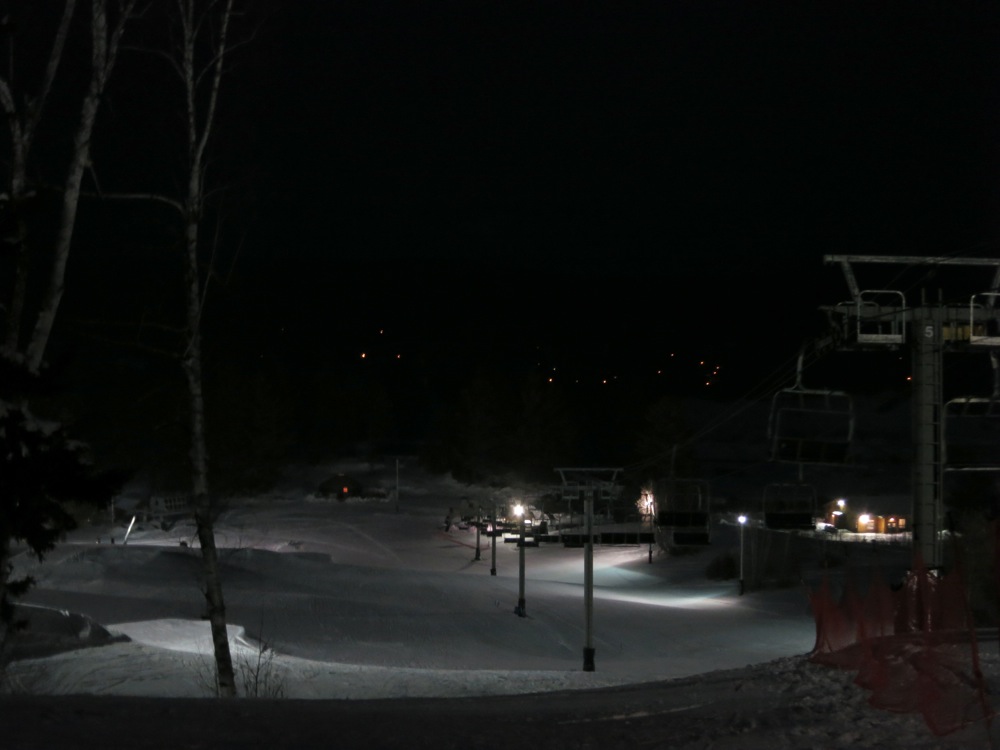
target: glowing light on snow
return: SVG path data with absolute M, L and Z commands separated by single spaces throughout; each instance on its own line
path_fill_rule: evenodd
M 733 607 L 735 603 L 732 599 L 714 592 L 699 594 L 677 595 L 661 591 L 655 592 L 632 592 L 616 591 L 600 588 L 595 591 L 595 598 L 603 600 L 624 602 L 666 608 L 691 610 L 724 609 Z

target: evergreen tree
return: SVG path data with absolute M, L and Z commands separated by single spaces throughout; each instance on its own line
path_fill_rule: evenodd
M 0 382 L 4 383 L 6 393 L 0 393 L 0 646 L 14 626 L 14 600 L 24 595 L 34 583 L 31 577 L 13 578 L 12 558 L 15 546 L 23 545 L 40 561 L 66 533 L 78 525 L 68 508 L 69 503 L 97 506 L 106 505 L 121 486 L 124 477 L 116 472 L 98 472 L 88 459 L 85 445 L 73 440 L 62 425 L 37 418 L 27 406 L 26 393 L 40 388 L 40 381 L 17 363 L 0 356 Z

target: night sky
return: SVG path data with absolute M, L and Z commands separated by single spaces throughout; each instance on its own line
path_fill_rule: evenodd
M 811 329 L 815 307 L 848 296 L 840 272 L 821 263 L 825 253 L 991 256 L 996 253 L 998 11 L 988 3 L 881 2 L 433 3 L 323 3 L 277 13 L 262 45 L 275 60 L 272 73 L 255 94 L 268 102 L 259 128 L 266 209 L 255 260 L 282 276 L 307 322 L 288 309 L 289 325 L 300 326 L 325 312 L 370 319 L 373 325 L 401 331 L 417 321 L 444 336 L 453 325 L 464 346 L 503 344 L 510 337 L 599 356 L 608 351 L 615 365 L 679 348 L 720 352 L 734 369 L 747 351 L 794 352 Z
M 295 395 L 336 382 L 342 369 L 368 367 L 369 375 L 405 392 L 405 383 L 439 384 L 413 391 L 415 399 L 459 389 L 476 370 L 534 377 L 557 386 L 605 384 L 641 389 L 651 398 L 669 390 L 739 398 L 777 370 L 792 379 L 795 355 L 805 339 L 826 333 L 817 308 L 849 297 L 841 272 L 822 263 L 824 254 L 997 256 L 1000 8 L 989 2 L 722 2 L 709 0 L 599 3 L 353 1 L 276 4 L 232 71 L 220 121 L 215 178 L 229 182 L 228 217 L 206 324 L 207 343 L 243 378 L 264 367 L 281 374 Z M 99 240 L 73 260 L 80 290 L 67 303 L 62 345 L 72 351 L 74 336 L 116 339 L 91 325 L 109 282 L 118 289 L 114 317 L 134 322 L 167 304 L 162 269 L 172 267 L 167 251 L 141 241 L 153 220 L 108 208 L 89 226 Z M 101 148 L 121 143 L 143 157 L 103 168 L 126 182 L 140 179 L 153 152 L 141 139 L 163 125 L 143 80 L 123 73 L 110 96 Z M 150 368 L 119 348 L 114 361 Z

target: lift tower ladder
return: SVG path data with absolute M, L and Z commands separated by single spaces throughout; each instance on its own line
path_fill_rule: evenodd
M 843 347 L 861 349 L 909 346 L 911 352 L 913 395 L 913 552 L 930 568 L 940 567 L 942 563 L 943 498 L 944 446 L 943 357 L 945 351 L 990 351 L 1000 348 L 1000 315 L 997 303 L 1000 290 L 1000 260 L 987 258 L 829 255 L 824 257 L 826 264 L 839 264 L 851 293 L 851 301 L 824 308 L 842 324 L 835 331 Z M 987 291 L 973 294 L 970 303 L 948 304 L 941 300 L 930 304 L 922 291 L 919 306 L 907 305 L 903 292 L 891 290 L 863 290 L 858 284 L 852 267 L 857 264 L 895 264 L 917 269 L 938 270 L 943 267 L 992 268 L 995 273 Z

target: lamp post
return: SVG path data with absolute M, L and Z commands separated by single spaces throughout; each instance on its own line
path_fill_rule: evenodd
M 496 576 L 496 540 L 498 531 L 497 526 L 497 518 L 496 505 L 494 502 L 492 513 L 491 522 L 492 534 L 491 532 L 492 546 L 492 563 L 490 572 L 492 576 Z
M 524 514 L 525 510 L 522 504 L 517 504 L 514 509 L 514 513 L 519 517 L 519 539 L 518 543 L 519 551 L 519 593 L 517 606 L 515 610 L 516 614 L 521 617 L 526 617 L 525 586 L 525 523 Z
M 646 511 L 649 521 L 649 529 L 650 533 L 648 551 L 648 563 L 652 564 L 653 554 L 654 520 L 654 512 L 653 508 L 654 504 L 653 496 L 647 492 L 645 495 L 645 505 Z
M 585 527 L 584 572 L 585 635 L 585 642 L 583 650 L 583 672 L 595 672 L 595 652 L 593 634 L 593 509 L 594 501 L 588 494 L 584 501 Z M 595 489 L 594 493 L 595 497 L 600 490 Z
M 743 595 L 745 590 L 744 583 L 744 530 L 747 519 L 746 515 L 740 514 L 737 519 L 740 525 L 740 553 L 739 576 L 739 594 Z
M 477 510 L 476 531 L 476 547 L 474 561 L 481 561 L 481 551 L 480 546 L 482 519 L 482 508 L 480 505 Z

